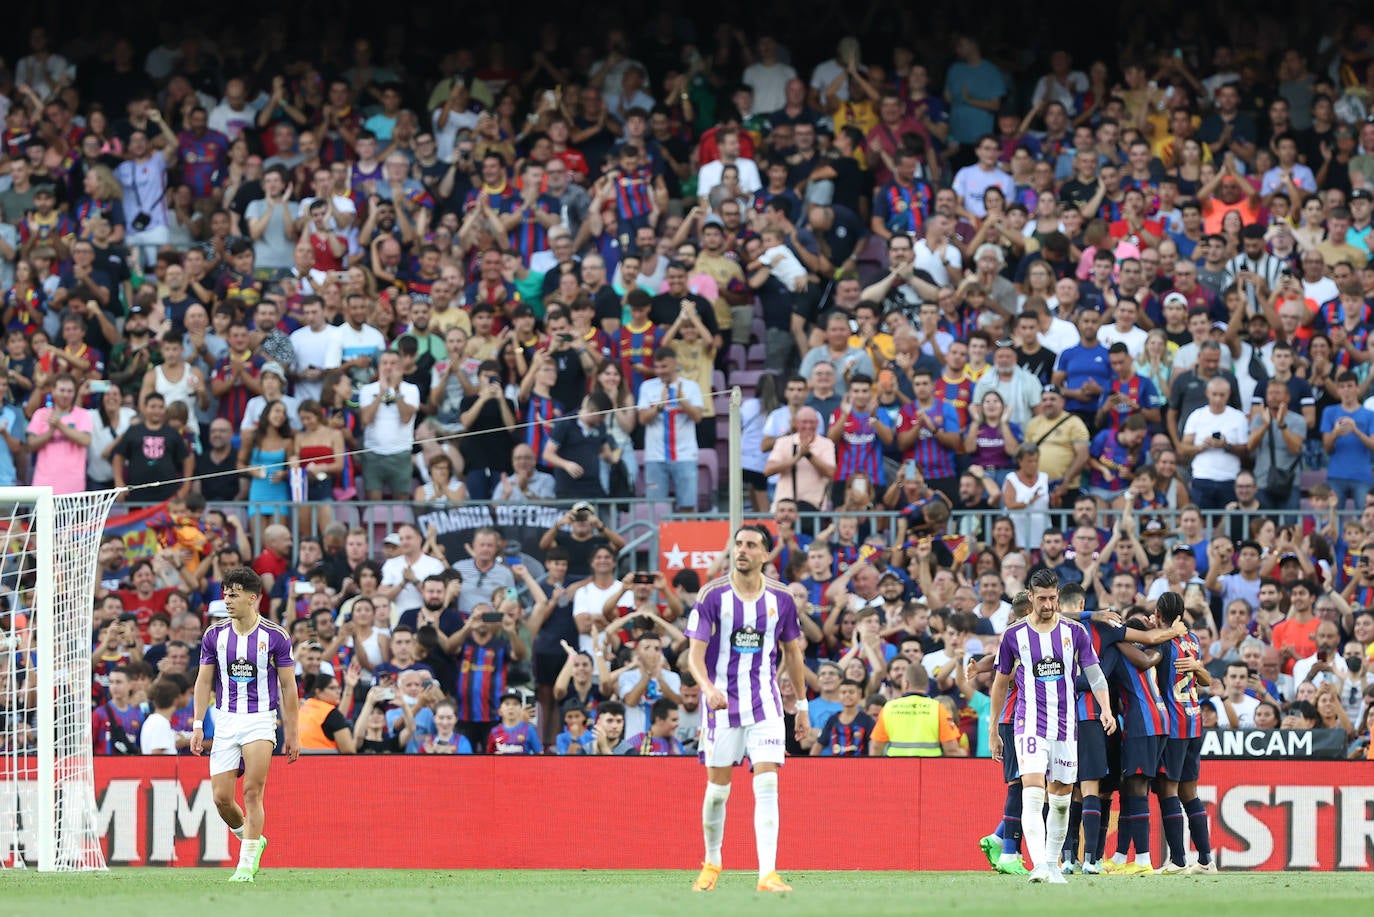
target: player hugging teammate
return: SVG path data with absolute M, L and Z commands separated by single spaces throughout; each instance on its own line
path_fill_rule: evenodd
M 1205 811 L 1197 794 L 1201 741 L 1197 687 L 1209 684 L 1196 639 L 1184 626 L 1181 596 L 1167 592 L 1158 603 L 1159 628 L 1138 608 L 1124 624 L 1114 610 L 1086 613 L 1083 588 L 1073 583 L 1060 588 L 1054 572 L 1045 570 L 1031 577 L 1029 616 L 1010 625 L 999 645 L 992 696 L 993 710 L 1007 708 L 988 736 L 994 759 L 1015 761 L 1003 764 L 1009 792 L 1001 835 L 983 838 L 980 845 L 997 872 L 1024 874 L 1017 846 L 1017 830 L 1023 831 L 1032 864 L 1031 882 L 1063 883 L 1065 872 L 1151 875 L 1148 793 L 1152 785 L 1159 796 L 1169 854 L 1162 874 L 1213 872 Z M 1120 772 L 1121 808 L 1116 855 L 1101 865 L 1113 777 Z M 1198 855 L 1197 865 L 1187 865 L 1183 826 L 1185 813 Z M 1119 723 L 1112 702 L 1120 713 L 1119 769 L 1112 768 L 1109 745 Z M 1003 749 L 1009 731 L 1012 749 Z M 1127 860 L 1133 845 L 1136 859 Z

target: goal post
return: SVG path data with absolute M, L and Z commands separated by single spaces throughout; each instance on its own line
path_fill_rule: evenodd
M 96 824 L 92 733 L 92 636 L 100 544 L 116 491 L 54 495 L 49 487 L 0 487 L 0 535 L 6 539 L 0 558 L 0 594 L 9 602 L 9 626 L 3 635 L 5 663 L 0 672 L 0 695 L 4 716 L 0 732 L 0 867 L 36 864 L 39 871 L 97 870 L 106 868 Z

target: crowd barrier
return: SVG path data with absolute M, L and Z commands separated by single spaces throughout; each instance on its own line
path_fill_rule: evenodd
M 324 757 L 274 761 L 266 798 L 271 868 L 480 868 L 695 869 L 701 858 L 700 807 L 705 773 L 694 759 Z M 924 759 L 886 760 L 792 759 L 782 770 L 779 862 L 782 869 L 986 870 L 976 839 L 992 830 L 1002 814 L 1001 768 L 987 761 Z M 1199 787 L 1211 819 L 1211 836 L 1222 869 L 1370 869 L 1374 841 L 1374 768 L 1363 762 L 1208 761 Z M 217 815 L 203 758 L 96 758 L 97 827 L 111 865 L 217 866 L 230 864 L 238 849 Z M 729 869 L 754 867 L 751 785 L 747 771 L 739 768 L 729 804 L 723 860 Z M 0 850 L 8 849 L 13 822 L 15 785 L 0 775 Z M 1109 845 L 1115 844 L 1115 806 Z M 416 832 L 417 817 L 431 830 Z

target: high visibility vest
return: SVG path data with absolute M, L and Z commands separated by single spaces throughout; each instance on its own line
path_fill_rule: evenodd
M 942 755 L 942 746 L 939 738 L 941 706 L 937 700 L 917 695 L 909 695 L 888 702 L 880 713 L 889 739 L 884 755 L 891 757 L 937 757 Z
M 311 698 L 301 702 L 298 716 L 301 747 L 305 749 L 328 749 L 337 750 L 337 743 L 329 736 L 325 735 L 323 725 L 325 718 L 337 707 L 322 700 Z

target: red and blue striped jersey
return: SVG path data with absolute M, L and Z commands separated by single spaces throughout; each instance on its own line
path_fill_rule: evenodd
M 629 739 L 630 748 L 626 754 L 633 756 L 680 756 L 685 754 L 682 744 L 676 737 L 657 738 L 648 733 L 641 733 Z
M 112 755 L 118 753 L 115 747 L 111 726 L 111 722 L 117 722 L 122 729 L 134 753 L 138 753 L 140 732 L 145 718 L 143 710 L 137 705 L 131 704 L 123 711 L 118 710 L 110 701 L 95 708 L 92 719 L 92 733 L 94 741 L 94 753 L 104 755 Z
M 1116 429 L 1104 429 L 1097 433 L 1090 443 L 1089 453 L 1101 467 L 1093 467 L 1090 472 L 1089 480 L 1092 487 L 1115 493 L 1123 492 L 1128 488 L 1128 482 L 1122 478 L 1122 471 L 1133 471 L 1140 460 L 1140 451 L 1133 452 L 1124 445 L 1119 442 Z M 1103 467 L 1114 475 L 1109 482 L 1103 475 Z
M 1200 647 L 1198 639 L 1194 634 L 1189 633 L 1183 637 L 1176 638 L 1160 647 L 1163 657 L 1158 667 L 1159 688 L 1164 697 L 1168 721 L 1168 737 L 1173 738 L 1197 738 L 1201 736 L 1200 707 L 1195 674 L 1178 672 L 1176 664 L 1180 656 L 1200 657 Z
M 833 571 L 835 575 L 841 574 L 857 561 L 860 546 L 856 544 L 848 545 L 841 543 L 836 543 L 833 547 Z
M 527 722 L 523 721 L 512 727 L 508 727 L 503 724 L 497 724 L 488 736 L 486 754 L 501 755 L 533 755 L 542 753 L 543 747 L 535 729 Z
M 651 365 L 653 352 L 657 349 L 665 332 L 651 321 L 644 326 L 636 329 L 631 324 L 622 325 L 613 341 L 615 359 L 621 364 L 622 376 L 628 381 L 631 393 L 636 399 L 640 387 L 648 376 L 631 368 L 637 365 Z
M 876 487 L 885 486 L 882 444 L 871 421 L 873 413 L 851 412 L 844 424 L 843 435 L 836 448 L 837 454 L 834 481 L 846 481 L 856 474 L 867 474 Z M 826 430 L 832 429 L 841 422 L 842 411 L 838 409 L 831 414 Z
M 895 181 L 888 182 L 875 192 L 873 213 L 891 233 L 917 234 L 924 226 L 924 222 L 930 211 L 933 200 L 933 192 L 929 183 L 916 178 L 910 186 L 904 186 Z
M 531 394 L 523 407 L 521 421 L 526 424 L 524 435 L 525 442 L 533 449 L 538 463 L 543 465 L 542 452 L 550 437 L 554 421 L 564 413 L 559 404 L 551 398 Z
M 533 254 L 548 249 L 547 228 L 535 217 L 535 213 L 557 213 L 560 206 L 558 200 L 548 195 L 541 194 L 534 200 L 529 212 L 525 213 L 522 219 L 510 233 L 510 247 L 519 253 L 523 262 L 527 267 Z
M 1358 609 L 1374 607 L 1374 587 L 1366 586 L 1357 586 L 1353 594 L 1351 606 Z
M 868 746 L 875 724 L 874 720 L 862 711 L 857 711 L 853 721 L 847 724 L 841 722 L 841 714 L 832 715 L 828 720 L 819 739 L 822 749 L 821 756 L 854 757 L 868 756 Z
M 1318 310 L 1314 322 L 1319 330 L 1328 330 L 1343 323 L 1347 315 L 1347 311 L 1341 299 L 1337 297 L 1321 305 Z M 1374 305 L 1367 299 L 1363 299 L 1359 308 L 1360 313 L 1359 324 L 1364 326 L 1374 320 Z
M 508 184 L 498 189 L 481 186 L 469 190 L 465 196 L 463 206 L 464 214 L 479 204 L 481 197 L 486 196 L 489 200 L 492 210 L 498 214 L 513 213 L 520 199 L 515 189 Z
M 1139 736 L 1164 735 L 1168 733 L 1168 720 L 1164 702 L 1154 673 L 1150 670 L 1142 671 L 1122 657 L 1115 666 L 1112 681 L 1117 688 L 1123 718 L 1125 734 Z
M 1135 188 L 1141 191 L 1146 200 L 1146 210 L 1148 215 L 1157 214 L 1159 206 L 1158 186 L 1149 180 L 1136 179 L 1125 175 L 1121 180 L 1120 184 L 1123 190 Z
M 505 691 L 506 671 L 511 649 L 509 642 L 503 635 L 498 635 L 485 644 L 480 644 L 469 637 L 458 654 L 459 673 L 455 693 L 459 720 L 465 722 L 489 722 L 498 719 L 499 698 Z
M 1091 612 L 1085 612 L 1080 617 L 1080 621 L 1087 630 L 1104 676 L 1108 675 L 1109 669 L 1123 663 L 1119 653 L 1113 646 L 1122 639 L 1126 628 L 1091 621 Z M 1080 722 L 1098 719 L 1103 710 L 1088 686 L 1086 677 L 1079 671 L 1076 686 L 1078 691 L 1077 704 L 1077 717 Z
M 959 433 L 961 429 L 957 408 L 937 397 L 928 408 L 921 408 L 915 400 L 904 406 L 900 416 L 897 433 L 912 429 L 918 429 L 917 440 L 904 454 L 904 460 L 915 461 L 926 479 L 941 479 L 955 476 L 955 456 L 953 451 L 940 444 L 929 427 L 923 424 L 918 427 L 916 416 L 918 411 L 927 415 L 933 422 L 936 431 Z
M 969 409 L 975 382 L 965 369 L 961 370 L 958 378 L 952 380 L 943 374 L 935 379 L 934 390 L 936 398 L 955 408 L 959 423 L 959 430 L 966 430 L 969 424 Z M 966 340 L 966 335 L 955 334 L 956 340 Z
M 178 135 L 178 155 L 182 168 L 183 179 L 198 200 L 210 197 L 217 184 L 223 184 L 223 178 L 227 178 L 227 170 L 221 176 L 230 143 L 229 139 L 218 131 L 207 130 L 203 136 L 198 138 L 190 131 L 184 131 Z
M 959 306 L 956 314 L 952 317 L 947 313 L 942 313 L 938 323 L 938 330 L 946 332 L 959 341 L 967 341 L 970 333 L 977 328 L 978 316 L 972 311 L 963 306 Z
M 1120 405 L 1112 406 L 1108 412 L 1108 422 L 1111 430 L 1119 430 L 1130 415 L 1144 410 L 1162 408 L 1167 402 L 1159 393 L 1153 381 L 1135 373 L 1125 381 L 1114 375 L 1110 387 L 1103 392 L 1099 405 L 1104 404 L 1115 394 L 1123 394 L 1136 403 L 1137 407 L 1133 410 Z
M 1361 325 L 1353 330 L 1347 330 L 1347 337 L 1354 350 L 1358 352 L 1367 351 L 1371 333 L 1371 327 L 1367 325 Z M 1357 367 L 1354 358 L 1350 350 L 1342 348 L 1336 352 L 1334 363 L 1342 369 L 1354 371 Z
M 244 385 L 234 385 L 219 399 L 218 416 L 229 421 L 237 427 L 243 419 L 248 401 L 253 397 L 253 393 Z M 233 364 L 229 354 L 219 360 L 211 377 L 211 381 L 229 381 L 233 374 Z M 258 354 L 249 354 L 247 361 L 247 374 L 255 379 L 260 376 L 262 368 L 265 364 L 264 358 Z
M 631 221 L 649 214 L 653 208 L 653 191 L 654 173 L 650 167 L 642 167 L 629 173 L 621 173 L 615 185 L 617 217 L 622 221 Z

